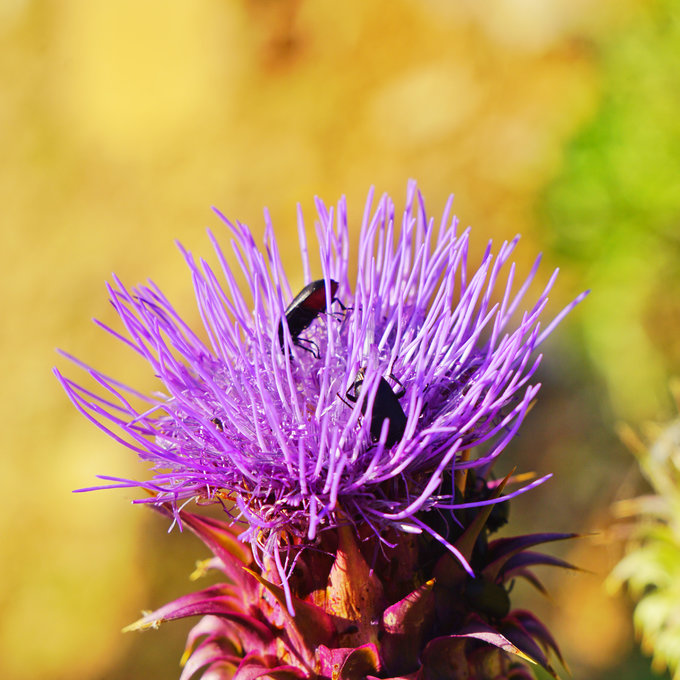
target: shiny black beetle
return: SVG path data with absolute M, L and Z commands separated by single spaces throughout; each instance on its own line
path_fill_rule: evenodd
M 394 376 L 390 376 L 400 385 L 400 389 L 395 393 L 385 378 L 380 377 L 373 404 L 370 427 L 371 438 L 373 442 L 379 441 L 384 421 L 388 420 L 388 426 L 385 447 L 391 447 L 401 440 L 406 428 L 407 418 L 398 400 L 405 395 L 405 389 Z M 361 387 L 364 381 L 364 372 L 362 368 L 358 374 L 354 382 L 345 395 L 348 401 L 355 403 L 359 398 Z M 362 413 L 365 414 L 367 402 L 362 403 Z
M 298 337 L 326 307 L 326 288 L 324 278 L 312 282 L 305 286 L 295 297 L 285 311 L 285 318 L 293 343 L 311 352 L 315 357 L 319 358 L 319 353 L 317 345 L 313 341 Z M 336 301 L 341 304 L 335 297 L 339 284 L 335 280 L 330 280 L 330 302 Z M 282 319 L 279 324 L 278 333 L 281 350 L 284 351 L 284 328 Z

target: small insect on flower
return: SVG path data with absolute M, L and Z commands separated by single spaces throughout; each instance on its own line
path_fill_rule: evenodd
M 285 320 L 294 344 L 312 353 L 316 358 L 320 358 L 319 349 L 313 341 L 299 337 L 304 330 L 309 327 L 316 317 L 324 310 L 326 303 L 326 289 L 325 280 L 321 279 L 312 282 L 305 286 L 292 301 L 285 311 Z M 330 303 L 339 302 L 335 297 L 339 284 L 335 280 L 330 280 Z M 279 324 L 278 334 L 281 350 L 284 351 L 284 318 Z
M 405 395 L 405 389 L 396 377 L 389 375 L 400 386 L 396 393 L 384 377 L 380 377 L 372 410 L 370 429 L 371 438 L 373 442 L 379 442 L 384 422 L 388 420 L 388 426 L 385 447 L 390 448 L 400 441 L 404 434 L 407 422 L 407 418 L 398 400 Z M 358 372 L 357 377 L 345 396 L 351 403 L 356 403 L 360 397 L 360 393 L 364 380 L 364 373 L 363 369 Z M 364 415 L 367 407 L 367 401 L 363 402 L 361 410 Z

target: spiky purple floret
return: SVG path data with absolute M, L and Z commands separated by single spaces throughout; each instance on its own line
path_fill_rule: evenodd
M 234 257 L 245 280 L 244 290 L 211 232 L 223 279 L 203 259 L 198 262 L 180 246 L 191 272 L 208 345 L 187 325 L 154 283 L 129 290 L 116 278 L 109 288 L 112 302 L 126 329 L 126 335 L 99 324 L 143 356 L 163 384 L 163 394 L 143 395 L 96 370 L 85 367 L 107 395 L 102 396 L 56 373 L 78 409 L 106 432 L 154 464 L 155 475 L 150 483 L 101 477 L 113 486 L 137 486 L 155 493 L 143 501 L 158 504 L 196 498 L 214 500 L 229 497 L 235 501 L 234 513 L 249 524 L 243 535 L 258 553 L 280 560 L 282 531 L 298 537 L 303 543 L 313 539 L 319 531 L 352 520 L 369 523 L 378 534 L 388 526 L 417 533 L 429 529 L 416 515 L 424 510 L 456 508 L 453 489 L 443 484 L 444 473 L 463 468 L 486 470 L 515 434 L 540 386 L 530 382 L 541 359 L 534 352 L 555 326 L 586 294 L 581 295 L 544 328 L 539 320 L 557 271 L 531 308 L 523 312 L 518 324 L 511 323 L 539 266 L 540 255 L 526 279 L 513 294 L 514 262 L 502 273 L 519 239 L 504 243 L 494 257 L 490 242 L 478 266 L 468 271 L 468 229 L 459 234 L 449 199 L 439 225 L 426 216 L 424 201 L 411 181 L 400 225 L 392 201 L 385 194 L 372 211 L 373 191 L 369 195 L 361 228 L 355 284 L 350 283 L 349 229 L 344 198 L 333 211 L 317 200 L 317 231 L 322 275 L 312 275 L 303 220 L 299 212 L 298 225 L 304 283 L 322 277 L 326 283 L 328 314 L 320 314 L 302 335 L 319 347 L 319 358 L 294 343 L 286 325 L 282 352 L 278 330 L 293 293 L 283 269 L 272 225 L 266 213 L 264 250 L 260 250 L 248 228 L 217 213 L 231 231 Z M 371 414 L 380 379 L 394 376 L 406 390 L 401 404 L 407 419 L 404 434 L 392 447 L 386 446 L 387 426 L 377 443 L 370 436 Z M 365 377 L 357 403 L 342 400 L 362 369 Z M 347 310 L 329 300 L 330 280 L 339 284 L 336 296 Z M 481 453 L 468 457 L 470 449 L 482 445 Z

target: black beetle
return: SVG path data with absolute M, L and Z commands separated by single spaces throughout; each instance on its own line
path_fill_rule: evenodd
M 401 439 L 405 431 L 407 418 L 398 400 L 405 395 L 405 390 L 396 378 L 392 377 L 401 387 L 396 394 L 383 376 L 379 380 L 373 404 L 370 427 L 371 439 L 375 442 L 379 441 L 384 420 L 388 420 L 388 427 L 385 446 L 390 448 Z M 345 396 L 348 400 L 354 403 L 359 399 L 361 387 L 364 381 L 364 372 L 362 368 Z M 362 403 L 362 415 L 366 412 L 367 402 Z
M 312 282 L 305 286 L 295 297 L 285 311 L 285 318 L 293 343 L 311 352 L 318 358 L 319 354 L 316 344 L 299 336 L 314 320 L 324 309 L 326 304 L 326 288 L 324 278 Z M 335 297 L 339 284 L 335 280 L 330 280 L 330 302 L 338 301 Z M 284 328 L 282 319 L 279 325 L 278 333 L 281 350 L 284 351 Z M 305 346 L 310 344 L 316 351 Z

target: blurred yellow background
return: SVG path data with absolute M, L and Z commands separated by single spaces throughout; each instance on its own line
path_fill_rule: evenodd
M 104 285 L 113 271 L 131 285 L 151 277 L 190 319 L 197 320 L 189 276 L 173 243 L 176 238 L 196 253 L 208 253 L 205 225 L 220 229 L 212 204 L 261 233 L 263 206 L 269 207 L 290 272 L 296 269 L 295 209 L 300 201 L 310 223 L 315 194 L 332 204 L 344 193 L 356 224 L 370 184 L 402 204 L 407 178 L 416 178 L 434 215 L 452 192 L 462 225 L 472 224 L 474 246 L 524 233 L 518 256 L 525 267 L 538 250 L 546 250 L 545 281 L 551 266 L 563 266 L 552 304 L 553 312 L 587 286 L 596 290 L 547 347 L 544 406 L 514 450 L 523 467 L 558 473 L 547 489 L 518 504 L 517 522 L 536 530 L 600 530 L 600 539 L 584 539 L 569 557 L 596 575 L 559 575 L 549 581 L 555 597 L 542 608 L 578 678 L 621 677 L 632 645 L 627 608 L 603 595 L 600 582 L 620 552 L 603 531 L 608 502 L 635 487 L 631 460 L 613 436 L 613 422 L 669 416 L 666 377 L 678 368 L 678 303 L 666 298 L 665 283 L 678 292 L 678 210 L 673 198 L 673 167 L 635 200 L 664 210 L 657 227 L 623 201 L 599 208 L 596 200 L 578 203 L 609 171 L 588 180 L 591 152 L 599 158 L 649 127 L 649 137 L 632 140 L 648 151 L 680 138 L 667 122 L 678 113 L 673 91 L 658 105 L 648 96 L 650 122 L 630 114 L 617 137 L 610 146 L 601 134 L 588 144 L 607 104 L 635 94 L 641 73 L 629 74 L 615 51 L 620 44 L 638 45 L 643 54 L 662 44 L 653 31 L 659 10 L 677 31 L 678 3 L 637 0 L 374 0 L 221 0 L 118 2 L 0 0 L 0 111 L 3 280 L 2 310 L 6 449 L 0 483 L 6 505 L 0 518 L 3 540 L 0 586 L 0 676 L 7 679 L 175 678 L 187 625 L 170 623 L 157 632 L 122 635 L 120 629 L 139 614 L 189 590 L 187 575 L 205 552 L 191 536 L 165 533 L 168 523 L 129 502 L 136 494 L 118 491 L 72 494 L 72 489 L 95 484 L 95 474 L 142 477 L 146 468 L 76 413 L 49 371 L 54 364 L 77 376 L 53 351 L 59 347 L 139 388 L 153 389 L 153 376 L 91 323 L 92 316 L 114 324 Z M 614 167 L 640 176 L 657 171 L 654 157 L 631 154 Z M 617 179 L 623 195 L 631 197 L 625 175 Z M 632 231 L 616 236 L 622 218 Z M 643 73 L 655 74 L 653 58 Z

